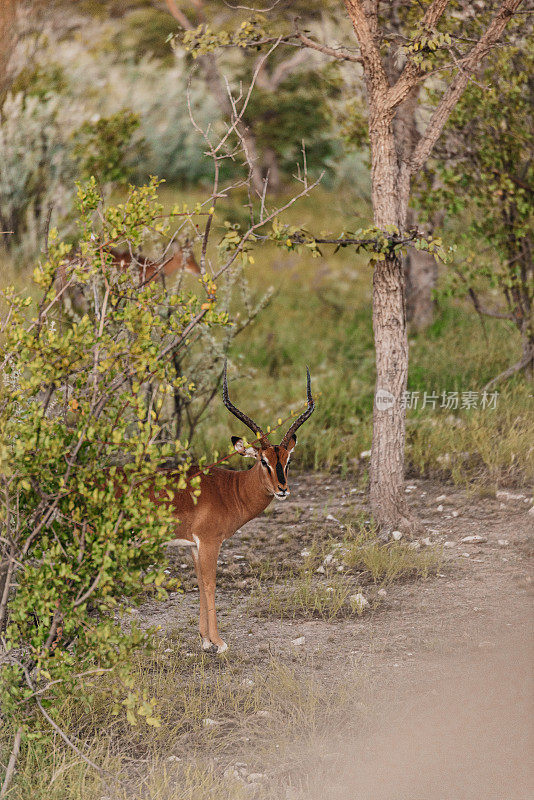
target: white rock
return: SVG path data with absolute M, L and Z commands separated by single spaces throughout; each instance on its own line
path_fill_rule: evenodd
M 401 531 L 395 530 L 396 531 L 392 531 L 391 536 L 393 540 L 398 541 L 402 538 L 402 534 L 403 535 Z
M 323 563 L 325 566 L 329 566 L 333 561 L 334 559 L 334 555 L 332 554 L 328 554 L 324 559 Z
M 479 535 L 471 535 L 462 538 L 461 541 L 465 543 L 480 543 L 487 542 L 487 538 Z
M 210 718 L 204 718 L 202 722 L 203 726 L 206 727 L 216 726 L 216 725 L 220 724 L 220 723 Z
M 369 606 L 369 602 L 361 592 L 357 592 L 359 593 L 349 596 L 349 600 L 354 608 L 360 612 L 362 612 L 365 607 Z
M 426 537 L 421 540 L 421 544 L 422 544 L 427 547 L 432 545 L 430 537 Z
M 326 590 L 327 593 L 332 593 L 334 592 L 334 588 L 332 587 L 327 587 Z
M 421 545 L 418 541 L 413 541 L 408 544 L 410 549 L 415 550 L 416 550 L 420 549 Z M 425 540 L 423 540 L 423 545 L 427 540 L 429 544 L 430 544 L 430 540 L 429 539 Z
M 465 552 L 461 553 L 462 556 L 466 558 L 468 558 L 472 555 L 471 554 L 467 552 Z
M 302 636 L 292 640 L 292 644 L 295 646 L 301 646 L 305 644 L 305 636 Z
M 339 519 L 338 519 L 331 514 L 328 514 L 326 517 L 327 520 L 337 522 L 335 523 L 341 524 Z
M 456 546 L 456 543 L 452 541 L 445 541 L 442 545 L 446 548 L 451 548 Z
M 498 545 L 502 547 L 505 547 L 509 545 L 509 540 L 503 539 L 499 539 L 498 541 Z
M 459 512 L 457 511 L 452 511 L 451 513 L 452 517 L 456 518 L 457 517 L 459 516 Z
M 321 566 L 316 569 L 316 573 L 323 574 L 326 572 L 325 567 L 321 565 Z
M 337 571 L 339 572 L 343 572 L 344 570 L 344 565 L 341 565 L 337 567 Z
M 256 783 L 257 782 L 263 781 L 266 777 L 264 773 L 250 773 L 247 777 L 247 781 Z
M 436 502 L 438 502 L 438 503 L 447 499 L 447 495 L 446 494 L 442 494 L 436 498 Z
M 386 589 L 382 588 L 378 590 L 377 595 L 382 598 L 383 598 L 387 596 L 387 592 Z
M 237 780 L 241 780 L 241 776 L 238 770 L 232 766 L 228 766 L 224 771 L 223 776 L 226 780 L 231 779 Z
M 368 451 L 362 451 L 360 454 L 360 458 L 362 459 L 369 458 L 371 455 L 371 450 L 366 450 Z
M 520 500 L 525 498 L 525 494 L 517 494 L 506 491 L 496 491 L 496 499 L 513 500 Z
M 300 555 L 302 556 L 300 557 L 306 558 L 310 556 L 310 551 L 305 549 L 306 550 L 301 551 Z
M 441 504 L 437 506 L 437 511 L 439 512 L 443 512 L 444 508 L 442 504 Z
M 178 762 L 182 760 L 180 757 L 173 755 L 170 756 L 166 758 L 168 759 L 165 759 L 169 762 Z

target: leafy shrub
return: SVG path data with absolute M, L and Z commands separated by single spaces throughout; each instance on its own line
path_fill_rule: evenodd
M 93 179 L 86 187 L 78 186 L 77 202 L 81 240 L 78 258 L 69 262 L 70 246 L 51 233 L 46 257 L 35 270 L 33 279 L 42 292 L 38 306 L 8 288 L 4 293 L 5 315 L 0 328 L 4 337 L 0 399 L 0 624 L 3 634 L 0 655 L 0 706 L 4 719 L 26 736 L 42 735 L 39 713 L 53 726 L 59 726 L 58 701 L 73 694 L 90 705 L 93 686 L 104 673 L 112 673 L 114 713 L 125 710 L 131 723 L 159 724 L 152 699 L 137 693 L 129 669 L 131 651 L 145 642 L 147 637 L 133 626 L 129 632 L 120 629 L 116 616 L 127 597 L 133 599 L 148 588 L 165 594 L 161 545 L 174 534 L 176 523 L 169 504 L 154 504 L 154 497 L 172 500 L 174 489 L 183 489 L 190 458 L 181 440 L 161 440 L 161 417 L 168 394 L 191 391 L 190 376 L 176 376 L 171 355 L 188 349 L 193 331 L 227 325 L 228 315 L 218 310 L 213 286 L 205 279 L 207 297 L 179 291 L 166 295 L 156 280 L 140 288 L 129 273 L 116 270 L 103 247 L 126 241 L 138 247 L 148 229 L 168 230 L 156 199 L 157 181 L 131 191 L 126 201 L 118 206 L 103 207 Z M 87 311 L 71 325 L 61 310 L 61 298 L 70 280 L 87 287 Z M 171 479 L 157 467 L 165 458 L 174 457 L 177 466 Z M 56 278 L 63 271 L 63 286 Z

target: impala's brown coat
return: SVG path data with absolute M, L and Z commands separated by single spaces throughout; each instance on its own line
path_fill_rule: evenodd
M 198 467 L 191 467 L 189 478 L 199 475 L 200 493 L 196 500 L 192 488 L 176 491 L 173 499 L 169 501 L 166 492 L 153 496 L 154 502 L 171 504 L 179 521 L 175 543 L 191 547 L 198 581 L 200 602 L 199 628 L 204 649 L 222 653 L 228 648 L 218 633 L 215 605 L 217 559 L 222 542 L 233 535 L 239 528 L 263 512 L 275 496 L 283 500 L 289 493 L 287 474 L 291 453 L 296 443 L 296 431 L 309 417 L 314 409 L 309 372 L 307 368 L 307 409 L 292 424 L 279 445 L 271 445 L 267 436 L 253 420 L 234 406 L 229 399 L 225 364 L 223 378 L 223 402 L 230 412 L 246 425 L 259 437 L 255 446 L 249 445 L 240 437 L 232 437 L 233 447 L 240 455 L 253 458 L 256 462 L 249 471 L 234 471 L 213 466 L 206 474 L 199 474 Z M 171 469 L 167 484 L 171 489 L 174 479 Z
M 152 498 L 157 502 L 169 502 L 174 508 L 179 523 L 176 529 L 176 544 L 191 545 L 199 587 L 200 605 L 199 628 L 204 649 L 224 652 L 226 645 L 218 633 L 215 604 L 217 560 L 222 542 L 230 537 L 245 524 L 263 512 L 275 496 L 281 499 L 288 495 L 287 470 L 291 451 L 296 441 L 294 434 L 288 448 L 263 444 L 257 449 L 251 447 L 245 448 L 242 439 L 236 439 L 234 445 L 237 452 L 256 459 L 254 466 L 248 470 L 236 471 L 214 467 L 206 474 L 200 475 L 200 494 L 196 501 L 191 489 L 176 491 L 173 500 L 169 501 L 165 493 Z M 198 467 L 191 467 L 190 476 L 198 474 Z M 169 471 L 168 485 L 172 487 L 172 471 Z

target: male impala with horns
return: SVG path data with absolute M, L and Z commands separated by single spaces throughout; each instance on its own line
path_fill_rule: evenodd
M 278 445 L 272 445 L 268 440 L 268 435 L 250 418 L 234 406 L 229 399 L 225 364 L 223 386 L 223 401 L 228 410 L 249 428 L 256 436 L 255 444 L 247 444 L 243 437 L 232 436 L 233 449 L 240 455 L 254 459 L 255 463 L 249 470 L 236 471 L 214 467 L 206 474 L 200 474 L 200 494 L 196 502 L 190 489 L 177 491 L 172 501 L 179 524 L 177 531 L 180 537 L 173 543 L 191 546 L 198 580 L 200 603 L 199 627 L 203 649 L 220 654 L 228 648 L 218 633 L 215 605 L 217 559 L 222 542 L 230 537 L 246 523 L 261 514 L 274 498 L 282 500 L 290 494 L 287 475 L 291 454 L 296 444 L 296 431 L 312 414 L 314 407 L 310 383 L 310 374 L 307 368 L 307 410 L 295 420 Z M 198 469 L 191 468 L 191 473 L 197 473 Z

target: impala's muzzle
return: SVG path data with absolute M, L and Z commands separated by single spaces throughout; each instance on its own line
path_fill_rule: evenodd
M 274 496 L 278 499 L 285 499 L 290 493 L 289 487 L 283 488 L 279 486 L 278 491 L 274 493 Z

